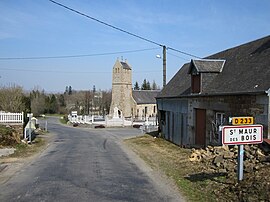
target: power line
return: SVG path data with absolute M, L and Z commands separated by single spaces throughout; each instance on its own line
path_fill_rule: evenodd
M 46 56 L 28 57 L 0 57 L 0 60 L 24 60 L 47 59 L 55 59 L 72 58 L 87 57 L 100 56 L 113 55 L 127 53 L 141 52 L 151 50 L 155 50 L 160 48 L 149 48 L 147 49 L 130 50 L 126 51 L 113 52 L 103 53 L 87 54 L 75 55 L 71 55 L 53 56 Z
M 8 71 L 25 72 L 30 72 L 47 73 L 65 73 L 70 74 L 68 73 L 73 74 L 98 74 L 113 73 L 110 71 L 104 71 L 100 72 L 96 71 L 67 71 L 51 70 L 45 70 L 29 69 L 25 69 L 9 68 L 0 68 L 0 72 L 2 70 Z M 160 71 L 155 71 L 157 70 L 153 71 L 136 71 L 132 73 L 136 73 L 134 74 L 138 73 L 148 73 L 161 72 Z
M 182 57 L 179 56 L 171 53 L 167 51 L 167 54 L 171 55 L 178 58 L 182 59 L 186 61 L 191 61 L 189 59 Z
M 107 23 L 103 21 L 97 19 L 81 12 L 79 11 L 64 5 L 53 0 L 48 0 L 51 2 L 62 7 L 78 14 L 88 18 L 102 24 L 117 30 L 130 35 L 140 39 L 156 45 L 161 46 L 162 46 L 162 45 L 156 42 L 140 36 L 136 34 L 134 34 L 130 32 L 117 27 L 113 25 Z
M 146 38 L 130 32 L 123 29 L 110 24 L 93 17 L 90 16 L 86 14 L 74 9 L 60 3 L 53 0 L 48 0 L 51 2 L 66 9 L 78 14 L 87 18 L 95 21 L 99 23 L 114 29 L 127 34 L 145 41 L 159 46 L 161 47 L 165 47 L 172 50 L 180 53 L 186 55 L 197 58 L 201 59 L 201 57 L 196 56 L 192 54 L 179 50 L 176 49 L 171 47 L 166 47 L 166 45 L 162 45 L 162 44 Z
M 180 53 L 186 55 L 196 58 L 201 59 L 203 58 L 196 56 L 192 54 L 190 54 L 186 52 L 182 51 L 169 47 L 166 48 Z

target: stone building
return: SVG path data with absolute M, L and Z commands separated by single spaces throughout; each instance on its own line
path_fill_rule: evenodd
M 180 69 L 164 88 L 157 98 L 157 103 L 159 112 L 160 128 L 166 139 L 180 145 L 185 146 L 192 145 L 196 146 L 217 145 L 221 144 L 221 134 L 219 131 L 219 126 L 228 124 L 229 117 L 253 116 L 255 120 L 255 124 L 262 124 L 264 129 L 263 134 L 263 138 L 270 138 L 270 39 L 270 35 L 263 38 L 220 52 L 203 59 L 195 59 L 183 65 Z
M 156 102 L 155 98 L 160 91 L 154 90 L 133 90 L 132 85 L 132 69 L 130 65 L 129 65 L 127 61 L 120 61 L 117 59 L 115 63 L 113 68 L 112 79 L 112 100 L 110 110 L 110 115 L 114 114 L 117 109 L 119 117 L 131 118 L 144 119 L 148 117 L 155 117 L 157 114 Z

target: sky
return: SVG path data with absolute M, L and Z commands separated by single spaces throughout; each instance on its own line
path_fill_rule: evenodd
M 0 0 L 0 86 L 19 85 L 28 91 L 39 88 L 51 93 L 64 92 L 67 86 L 71 86 L 75 90 L 91 90 L 95 84 L 96 89 L 109 90 L 112 86 L 112 69 L 117 59 L 127 60 L 132 68 L 133 74 L 132 78 L 133 86 L 136 81 L 141 85 L 145 78 L 151 83 L 154 81 L 162 88 L 162 59 L 155 57 L 162 54 L 162 48 L 159 44 L 202 58 L 210 55 L 269 35 L 270 31 L 270 0 L 264 0 L 192 0 L 188 1 L 176 0 L 66 0 L 55 0 L 58 2 L 94 18 L 131 33 L 147 39 L 156 43 L 154 44 L 109 27 L 59 6 L 47 0 Z M 184 64 L 188 62 L 194 57 L 169 49 L 167 49 L 167 83 Z M 61 56 L 78 56 L 82 57 L 58 57 Z

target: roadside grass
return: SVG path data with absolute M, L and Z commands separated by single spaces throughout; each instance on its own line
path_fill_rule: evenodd
M 169 142 L 161 138 L 154 138 L 149 135 L 142 136 L 125 140 L 125 143 L 130 146 L 135 153 L 136 153 L 144 160 L 155 170 L 161 171 L 163 173 L 175 182 L 181 193 L 190 201 L 217 201 L 212 191 L 213 185 L 217 181 L 222 181 L 225 176 L 213 176 L 210 179 L 209 176 L 205 177 L 201 174 L 202 170 L 201 166 L 199 164 L 194 166 L 194 161 L 193 163 L 189 161 L 189 157 L 191 153 L 191 149 L 180 148 L 180 147 Z
M 42 137 L 41 138 L 40 135 L 35 138 L 35 140 L 31 143 L 33 144 L 29 144 L 21 143 L 16 145 L 15 147 L 16 149 L 14 153 L 8 156 L 8 157 L 17 158 L 27 157 L 31 156 L 36 153 L 40 151 L 44 148 L 46 144 L 46 140 Z
M 60 116 L 59 120 L 61 124 L 67 124 L 68 120 L 65 116 L 61 117 Z

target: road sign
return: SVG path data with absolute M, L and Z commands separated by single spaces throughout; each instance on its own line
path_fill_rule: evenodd
M 232 117 L 231 119 L 232 125 L 250 125 L 254 124 L 254 118 L 252 117 Z
M 263 126 L 261 125 L 244 125 L 240 126 L 223 126 L 222 129 L 222 143 L 225 144 L 229 145 L 248 144 L 257 144 L 262 142 L 263 140 Z
M 33 117 L 33 113 L 27 113 L 27 117 Z

